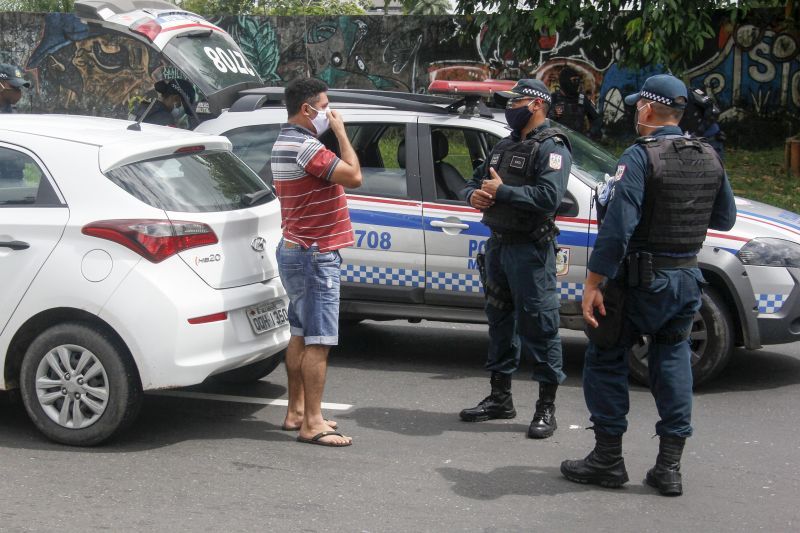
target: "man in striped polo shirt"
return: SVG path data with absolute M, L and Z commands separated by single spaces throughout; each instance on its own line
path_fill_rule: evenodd
M 347 137 L 343 120 L 337 112 L 329 109 L 326 84 L 318 79 L 309 78 L 294 80 L 285 87 L 285 101 L 289 117 L 272 148 L 271 168 L 281 207 L 283 238 L 277 250 L 279 274 L 290 301 L 288 312 L 291 336 L 286 355 L 289 403 L 283 430 L 299 430 L 298 442 L 338 447 L 351 445 L 353 440 L 338 431 L 336 423 L 322 418 L 321 405 L 330 347 L 338 343 L 338 330 L 341 257 L 338 250 L 355 243 L 344 188 L 360 187 L 362 179 L 358 158 Z M 324 146 L 317 138 L 330 127 L 340 146 L 341 158 Z

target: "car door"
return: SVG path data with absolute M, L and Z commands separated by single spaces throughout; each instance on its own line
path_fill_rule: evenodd
M 504 130 L 501 125 L 478 119 L 463 119 L 458 116 L 444 119 L 420 118 L 420 161 L 422 178 L 424 229 L 426 252 L 426 279 L 425 303 L 433 305 L 480 308 L 484 305 L 484 300 L 476 263 L 476 255 L 484 250 L 490 230 L 480 222 L 482 214 L 465 203 L 461 191 L 473 174 L 474 168 L 486 159 L 495 143 L 503 136 Z
M 69 211 L 44 169 L 32 153 L 10 144 L 0 143 L 0 278 L 2 285 L 0 292 L 0 334 L 4 330 L 12 314 L 61 237 L 69 217 Z
M 360 188 L 347 189 L 348 205 L 355 236 L 355 246 L 342 250 L 342 300 L 405 303 L 422 303 L 424 299 L 425 281 L 425 249 L 423 236 L 422 205 L 417 148 L 417 127 L 414 115 L 402 116 L 395 113 L 390 117 L 372 114 L 356 114 L 345 117 L 347 134 L 359 158 L 363 180 Z M 320 138 L 336 152 L 339 147 L 331 133 Z M 344 303 L 343 312 L 353 308 Z

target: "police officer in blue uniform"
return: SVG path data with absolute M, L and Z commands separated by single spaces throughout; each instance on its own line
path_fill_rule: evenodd
M 736 210 L 732 190 L 719 158 L 709 144 L 682 134 L 679 123 L 688 95 L 685 85 L 672 75 L 655 75 L 646 80 L 641 91 L 625 98 L 626 105 L 636 104 L 636 132 L 641 136 L 620 158 L 595 246 L 589 262 L 582 307 L 590 339 L 585 358 L 583 381 L 584 396 L 593 421 L 596 445 L 584 460 L 563 461 L 560 472 L 572 481 L 618 487 L 629 480 L 622 455 L 622 435 L 626 431 L 629 406 L 628 383 L 628 351 L 635 337 L 646 335 L 653 337 L 648 356 L 649 380 L 660 418 L 655 427 L 661 441 L 655 466 L 647 472 L 646 482 L 664 495 L 676 496 L 682 494 L 680 462 L 686 438 L 691 436 L 692 380 L 689 337 L 694 315 L 700 309 L 703 278 L 695 259 L 709 228 L 726 231 L 735 224 Z
M 564 132 L 551 127 L 547 117 L 552 97 L 542 80 L 522 79 L 508 92 L 499 94 L 500 100 L 506 103 L 505 115 L 512 134 L 495 145 L 487 163 L 478 169 L 464 191 L 468 204 L 483 212 L 482 222 L 491 229 L 485 255 L 485 309 L 489 324 L 490 344 L 486 367 L 491 373 L 491 394 L 474 407 L 460 411 L 460 419 L 472 422 L 501 418 L 514 418 L 516 414 L 511 395 L 511 374 L 518 369 L 521 353 L 534 360 L 533 379 L 539 382 L 539 398 L 527 435 L 532 438 L 548 438 L 556 431 L 555 404 L 556 390 L 565 377 L 562 367 L 562 350 L 559 332 L 559 296 L 557 292 L 555 256 L 557 230 L 554 222 L 555 214 L 566 190 L 572 161 L 569 142 Z
M 601 134 L 602 118 L 592 102 L 582 91 L 582 79 L 580 73 L 575 69 L 569 66 L 564 66 L 559 74 L 559 88 L 551 94 L 552 100 L 551 117 L 562 124 L 578 132 L 589 135 L 594 138 L 599 138 Z
M 142 102 L 136 114 L 137 119 L 146 113 L 142 122 L 185 129 L 191 129 L 197 125 L 196 117 L 192 108 L 194 104 L 196 93 L 193 86 L 189 81 L 182 79 L 172 79 L 168 80 L 160 80 L 155 83 L 154 87 L 159 97 L 153 104 Z
M 4 63 L 0 65 L 0 113 L 17 113 L 16 105 L 22 96 L 22 88 L 30 88 L 31 84 L 23 78 L 23 74 L 19 67 L 9 64 Z

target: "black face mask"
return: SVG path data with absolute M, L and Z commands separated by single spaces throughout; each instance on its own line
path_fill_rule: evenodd
M 530 110 L 528 105 L 522 107 L 509 109 L 505 109 L 505 116 L 508 124 L 514 131 L 519 132 L 525 127 L 533 114 Z

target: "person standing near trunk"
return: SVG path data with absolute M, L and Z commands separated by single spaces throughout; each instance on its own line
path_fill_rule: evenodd
M 343 435 L 335 422 L 323 419 L 321 407 L 329 350 L 338 343 L 341 248 L 354 245 L 354 235 L 349 215 L 344 187 L 355 188 L 361 185 L 362 177 L 358 158 L 349 141 L 341 115 L 329 108 L 326 84 L 318 79 L 305 78 L 290 82 L 284 90 L 289 123 L 284 124 L 272 149 L 270 164 L 281 209 L 283 237 L 277 251 L 279 274 L 290 301 L 288 311 L 291 336 L 285 359 L 288 377 L 288 407 L 283 429 L 299 431 L 297 441 L 304 443 L 336 447 L 352 445 L 352 439 Z M 329 128 L 334 132 L 341 150 L 341 159 L 317 139 Z

